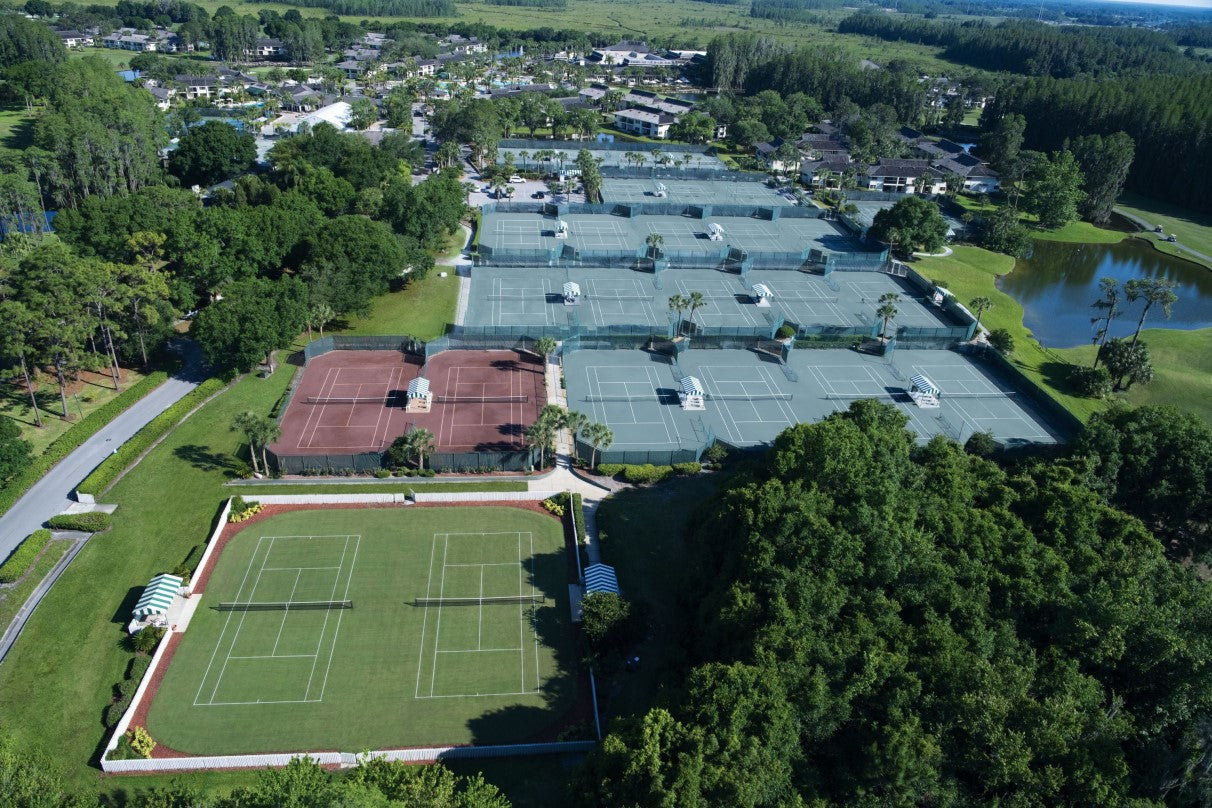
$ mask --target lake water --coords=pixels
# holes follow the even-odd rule
[[[1130,238],[1116,244],[1102,245],[1035,241],[1032,258],[1017,261],[1013,271],[998,280],[998,287],[1018,300],[1025,307],[1024,323],[1042,344],[1051,347],[1070,347],[1090,343],[1096,330],[1090,321],[1101,313],[1091,305],[1100,298],[1099,279],[1111,276],[1122,283],[1131,279],[1166,278],[1176,282],[1175,291],[1179,298],[1168,321],[1158,305],[1151,308],[1145,326],[1184,329],[1212,327],[1212,270],[1162,253],[1141,239]],[[1130,335],[1136,326],[1143,304],[1139,301],[1132,304],[1121,304],[1120,313],[1111,324],[1111,336]]]

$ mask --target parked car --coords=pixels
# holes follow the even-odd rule
[[[509,177],[508,182],[513,183],[520,183],[524,181],[522,177],[518,175],[513,175]]]
[[[531,196],[531,198],[536,199],[543,199],[547,196],[544,191],[535,191]]]

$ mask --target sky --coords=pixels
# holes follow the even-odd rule
[[[1151,5],[1178,6],[1201,8],[1212,10],[1212,0],[1106,0],[1106,2],[1127,2]]]

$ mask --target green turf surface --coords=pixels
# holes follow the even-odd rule
[[[31,144],[33,132],[33,117],[23,103],[10,103],[0,104],[0,148],[22,149]]]
[[[401,291],[379,296],[372,301],[371,313],[366,317],[353,319],[346,323],[335,323],[331,333],[356,335],[409,335],[421,340],[430,340],[444,334],[454,318],[459,282],[452,269],[439,266],[431,270],[425,278],[411,282]],[[442,271],[448,272],[446,278],[439,277]]]
[[[157,741],[179,751],[202,754],[331,749],[346,750],[446,743],[503,743],[529,740],[559,721],[573,703],[575,687],[562,526],[556,519],[513,507],[307,511],[276,516],[245,529],[226,546],[151,709],[147,725]],[[343,600],[350,599],[353,609],[217,611],[218,603]],[[421,607],[412,604],[416,598],[532,597],[546,598],[541,605],[505,603]]]
[[[37,586],[70,548],[71,541],[51,541],[44,549],[22,579],[10,586],[0,588],[0,634],[5,630]]]
[[[1153,224],[1161,224],[1166,234],[1173,233],[1178,237],[1180,243],[1206,255],[1212,256],[1212,214],[1201,214],[1188,209],[1129,193],[1124,193],[1116,206]],[[1198,263],[1207,264],[1179,249],[1175,245],[1149,237],[1150,242],[1160,251],[1179,256]]]

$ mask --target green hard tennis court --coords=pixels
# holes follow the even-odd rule
[[[575,670],[562,525],[554,518],[511,507],[308,510],[278,515],[243,530],[227,544],[151,706],[146,724],[157,743],[188,754],[227,754],[327,749],[352,750],[438,744],[495,744],[530,740],[566,720],[575,699]]]

